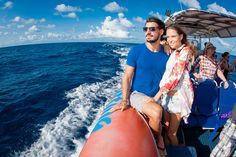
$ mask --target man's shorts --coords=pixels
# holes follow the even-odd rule
[[[144,94],[137,91],[133,91],[130,96],[130,105],[137,110],[137,111],[142,113],[142,109],[143,107],[148,101],[149,100],[152,98]],[[161,103],[159,102],[158,102],[159,104]]]

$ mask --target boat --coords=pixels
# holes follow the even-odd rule
[[[111,110],[121,99],[121,92],[117,92],[115,98],[109,103],[105,106],[103,113],[94,128],[90,136],[86,142],[80,154],[80,157],[119,157],[123,156],[132,157],[142,157],[146,156],[153,157],[158,157],[158,150],[157,152],[155,141],[153,137],[150,129],[145,119],[137,112],[132,108],[130,108],[122,112],[120,111],[112,113]]]
[[[192,112],[189,118],[189,122],[187,125],[181,124],[178,133],[179,142],[184,146],[167,146],[168,157],[175,157],[179,156],[190,157],[208,157],[219,140],[218,136],[228,117],[225,118],[223,115],[228,113],[236,102],[236,85],[234,81],[229,81],[230,86],[227,90],[222,87],[222,82],[217,82],[213,80],[206,80],[202,83],[198,83],[193,78],[195,97],[192,109]],[[159,155],[154,138],[145,118],[133,108],[129,108],[122,112],[121,111],[111,112],[111,108],[118,104],[121,99],[121,91],[118,91],[114,99],[104,107],[104,111],[87,140],[79,156],[82,157],[119,157],[123,156],[132,157],[158,157]],[[229,37],[236,37],[236,17],[213,12],[194,9],[188,9],[173,14],[165,21],[166,25],[175,24],[184,29],[188,35],[198,39],[216,37],[224,38]]]
[[[80,153],[79,157],[123,157],[159,157],[159,155],[155,140],[153,136],[150,128],[145,117],[132,108],[131,107],[123,111],[112,112],[111,109],[116,105],[122,100],[121,91],[118,91],[113,99],[106,105],[100,118],[96,124]],[[168,147],[169,149],[175,151],[167,151],[174,154],[176,153],[179,155],[188,157],[190,153],[192,156],[196,156],[196,152],[195,148],[190,146],[191,147],[184,147],[174,148]]]

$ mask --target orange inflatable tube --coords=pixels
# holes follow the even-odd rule
[[[105,107],[104,112],[86,142],[81,152],[80,153],[79,157],[158,157],[159,155],[155,142],[150,129],[146,121],[135,109],[131,108],[127,109],[123,112],[119,110],[120,111],[112,112],[110,111],[112,107],[116,105],[121,99],[121,95],[120,91],[115,99],[114,99]]]

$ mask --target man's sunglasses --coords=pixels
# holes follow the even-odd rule
[[[146,32],[149,30],[150,31],[155,31],[159,28],[157,27],[143,27],[143,31]]]

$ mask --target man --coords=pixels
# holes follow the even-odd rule
[[[135,47],[128,53],[127,63],[122,81],[122,99],[121,103],[117,106],[112,109],[117,110],[121,109],[123,111],[129,104],[137,110],[145,115],[149,118],[149,124],[154,134],[154,136],[157,140],[157,144],[160,154],[161,155],[165,155],[164,144],[163,139],[161,135],[161,127],[160,123],[162,118],[162,107],[154,101],[153,97],[159,90],[159,84],[163,74],[164,74],[167,60],[168,60],[168,55],[164,52],[163,48],[160,44],[160,39],[163,34],[165,30],[165,26],[163,22],[157,18],[151,17],[146,20],[145,26],[143,29],[145,33],[146,38],[146,42]]]

